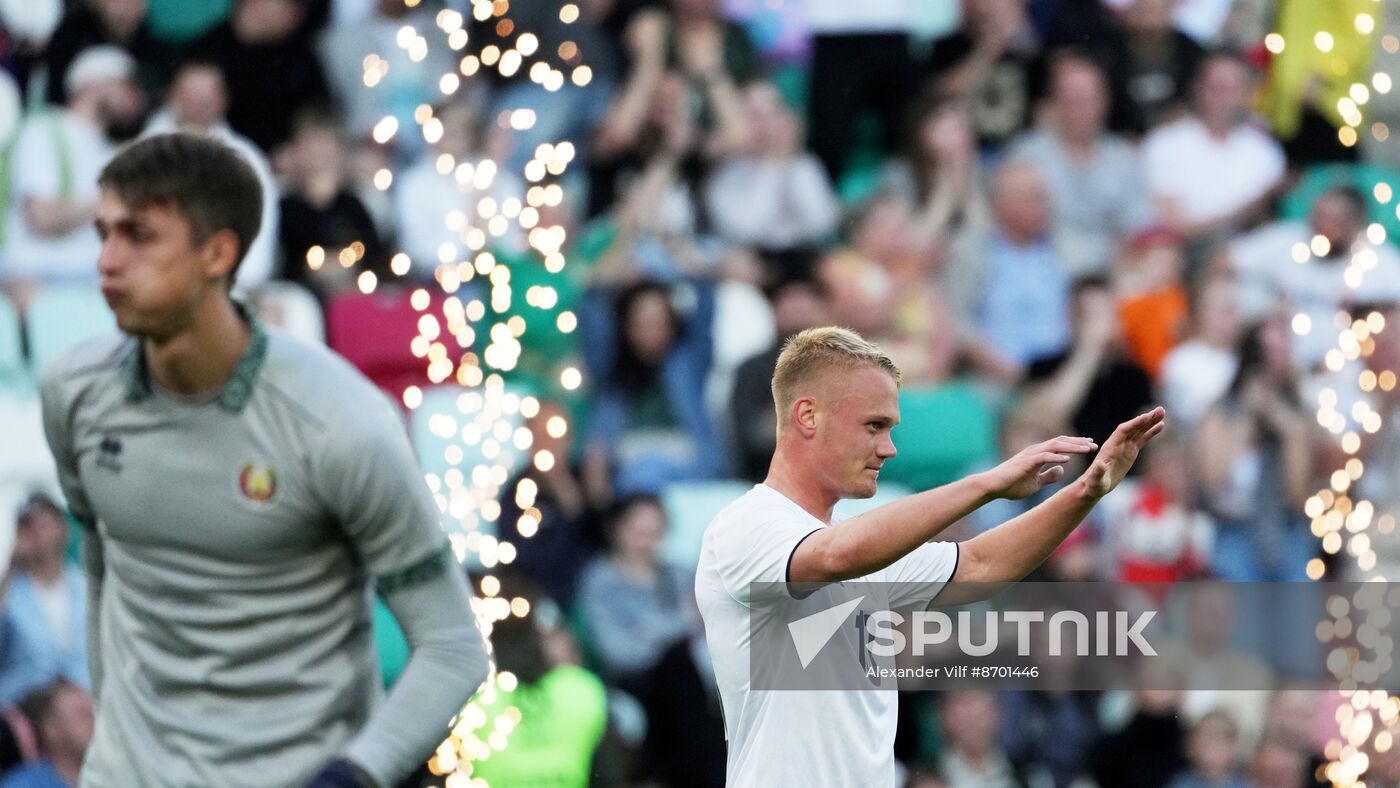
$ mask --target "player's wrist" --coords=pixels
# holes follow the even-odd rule
[[[1004,498],[1006,490],[999,487],[992,477],[990,471],[984,471],[967,477],[976,492],[978,508],[999,499]]]
[[[1065,487],[1065,493],[1080,503],[1091,507],[1104,497],[1106,491],[1102,493],[1096,491],[1097,484],[1092,486],[1085,473]]]

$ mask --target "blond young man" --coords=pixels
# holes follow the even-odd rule
[[[778,418],[777,445],[767,478],[718,514],[705,533],[695,587],[721,695],[729,744],[727,784],[736,788],[895,786],[897,774],[892,750],[897,718],[897,693],[876,691],[755,691],[750,688],[750,612],[753,607],[796,604],[788,584],[834,584],[850,580],[888,584],[890,606],[928,605],[947,582],[992,584],[1018,581],[1049,556],[1096,504],[1122,480],[1145,444],[1164,429],[1165,410],[1157,408],[1119,426],[1083,474],[1027,513],[962,543],[933,542],[944,529],[995,498],[1022,499],[1063,478],[1065,462],[1098,448],[1088,438],[1060,437],[1029,447],[993,469],[893,502],[851,519],[833,518],[839,499],[873,497],[882,464],[897,453],[890,433],[899,420],[898,391],[901,373],[883,352],[850,330],[826,327],[806,330],[788,341],[778,361],[772,384]]]

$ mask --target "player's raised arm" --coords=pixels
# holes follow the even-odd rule
[[[804,540],[792,557],[790,582],[828,582],[860,577],[885,567],[942,533],[946,528],[992,500],[1002,498],[1019,500],[1062,478],[1065,464],[1073,455],[1086,454],[1096,448],[1089,438],[1061,436],[1029,447],[990,470],[898,500],[841,523],[839,527],[821,530]]]
[[[1046,559],[1067,537],[1097,503],[1120,483],[1134,463],[1143,447],[1165,428],[1165,410],[1159,407],[1119,425],[1084,474],[1035,508],[962,544],[960,559],[952,580],[961,583],[1008,583],[1018,581]],[[940,596],[940,603],[954,601]]]

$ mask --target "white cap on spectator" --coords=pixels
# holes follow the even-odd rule
[[[100,45],[83,50],[73,61],[66,74],[64,86],[70,96],[91,85],[114,80],[133,79],[136,72],[136,61],[130,54],[115,45]]]

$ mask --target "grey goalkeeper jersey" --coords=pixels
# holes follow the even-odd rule
[[[84,786],[298,786],[332,758],[347,754],[383,783],[396,780],[427,756],[448,731],[448,721],[485,676],[484,646],[471,618],[465,575],[458,570],[397,412],[358,372],[328,350],[265,332],[254,320],[252,340],[234,375],[217,395],[201,402],[182,401],[153,388],[137,340],[121,336],[90,344],[56,361],[42,376],[44,422],[68,503],[85,528],[85,557],[93,595],[89,627],[98,721],[81,780]],[[378,584],[416,650],[388,705],[397,708],[370,719],[381,693],[371,629],[371,584]]]

